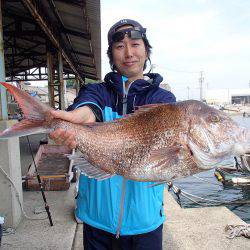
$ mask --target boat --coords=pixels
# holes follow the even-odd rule
[[[221,182],[225,185],[250,185],[250,171],[249,173],[241,171],[241,170],[236,168],[233,166],[231,167],[219,167],[215,168],[214,176],[215,175],[217,179],[217,180]]]
[[[214,174],[218,180],[219,181],[226,185],[250,185],[250,154],[248,153],[241,156],[240,157],[240,164],[238,161],[236,157],[234,157],[235,161],[235,166],[225,167],[219,167],[215,168],[215,170]]]
[[[240,157],[241,163],[240,168],[241,166],[242,171],[250,174],[250,153],[246,153],[248,154],[245,154]]]

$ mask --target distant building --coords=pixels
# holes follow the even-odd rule
[[[215,104],[219,105],[226,104],[250,104],[250,88],[246,88],[242,89],[216,89],[210,90],[212,89],[206,90],[205,99],[208,104]]]

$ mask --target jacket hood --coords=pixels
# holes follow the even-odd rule
[[[140,79],[133,81],[129,89],[129,95],[132,94],[136,94],[146,92],[152,89],[157,88],[158,88],[163,79],[161,75],[156,73],[149,73],[144,75],[144,79]],[[110,72],[105,76],[104,80],[108,85],[110,87],[116,91],[114,92],[120,93],[118,94],[123,94],[123,85],[122,76],[119,74],[115,72]]]

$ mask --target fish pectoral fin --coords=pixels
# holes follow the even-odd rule
[[[180,158],[182,154],[183,154],[185,149],[180,145],[176,146],[170,147],[166,147],[157,149],[151,151],[150,155],[150,159],[149,160],[153,162],[156,161],[161,161],[173,158]]]
[[[89,177],[89,178],[93,178],[98,180],[102,180],[107,179],[115,175],[107,172],[106,172],[98,167],[91,164],[84,158],[80,155],[76,155],[78,154],[74,155],[67,155],[67,156],[70,160],[74,160],[74,166],[80,170],[82,174],[83,174]]]
[[[185,149],[180,145],[181,146],[177,145],[179,146],[168,147],[157,149],[152,151],[150,156],[148,160],[150,166],[151,164],[152,168],[163,168],[167,166],[177,165],[179,162],[185,158]]]

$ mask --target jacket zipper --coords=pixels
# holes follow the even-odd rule
[[[126,184],[126,178],[123,177],[122,184],[122,191],[120,205],[120,211],[118,220],[118,224],[117,229],[116,238],[119,238],[120,234],[121,226],[122,226],[122,222],[124,211],[124,202],[125,198]],[[122,100],[123,106],[123,115],[126,115],[127,113],[127,99],[128,89],[126,92],[125,83],[127,79],[125,78],[123,78],[123,102]]]
[[[119,216],[117,229],[116,238],[119,238],[120,234],[121,226],[122,226],[122,222],[124,210],[124,202],[125,198],[126,184],[126,180],[127,179],[123,178],[122,185],[122,191],[120,205],[120,212]]]

